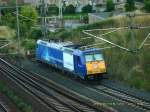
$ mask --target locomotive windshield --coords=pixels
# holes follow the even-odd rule
[[[103,58],[102,54],[97,54],[99,53],[95,54],[87,54],[85,55],[86,61],[86,62],[95,61],[99,61],[103,60]]]

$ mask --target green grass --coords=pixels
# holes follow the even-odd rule
[[[88,15],[87,13],[79,13],[75,14],[67,14],[63,15],[63,19],[68,20],[73,20],[71,19],[76,20],[80,20],[82,16],[83,17],[84,17]]]
[[[6,26],[0,26],[0,40],[4,40],[8,40],[12,43],[10,44],[9,45],[4,47],[5,48],[0,49],[0,53],[10,53],[15,52],[17,44],[15,43],[17,43],[16,40],[16,34],[15,30],[12,29]],[[6,45],[8,42],[3,42],[1,41],[0,44],[0,46]]]
[[[18,108],[24,112],[33,112],[32,106],[28,103],[26,102],[21,98],[12,90],[7,86],[6,85],[3,81],[0,81],[0,91],[3,93],[15,103]]]
[[[14,38],[16,34],[15,35],[15,31],[6,26],[0,26],[0,39],[10,39]]]

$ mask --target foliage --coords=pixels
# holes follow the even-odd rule
[[[37,19],[38,15],[37,12],[34,7],[30,6],[23,6],[19,11],[19,19],[20,35],[21,37],[25,37],[21,39],[23,39],[27,37],[28,37],[30,31],[32,26],[33,26],[37,23]],[[16,23],[16,17],[15,13],[11,13],[14,11],[12,10],[7,11],[9,12],[5,11],[4,12],[4,13],[2,17],[2,24],[8,26],[13,29],[17,29],[16,26],[17,26]]]
[[[48,5],[48,8],[47,15],[58,15],[59,11],[59,8],[54,4],[50,5]]]
[[[115,4],[114,6],[113,0],[107,0],[106,6],[106,10],[109,11],[113,11],[115,8]]]
[[[30,31],[31,27],[35,25],[36,24],[38,15],[36,9],[30,6],[23,6],[21,9],[20,14],[22,17],[20,19],[20,32],[22,33],[20,33],[23,38],[24,36],[24,38],[28,36],[28,32]]]
[[[67,6],[66,5],[64,12],[66,14],[75,14],[76,7],[75,7],[71,4]]]
[[[93,29],[100,28],[104,28],[114,26],[118,24],[116,24],[114,19],[110,18],[111,19],[103,20],[103,21],[92,24],[82,26],[75,30],[81,31],[84,30]]]
[[[87,5],[82,8],[82,12],[85,13],[91,13],[92,11],[92,6],[88,4],[89,5]]]
[[[58,37],[62,39],[63,40],[66,38],[70,37],[71,35],[68,31],[64,31],[64,32],[58,34]]]
[[[35,48],[35,40],[29,39],[27,39],[22,42],[22,46],[24,46],[25,50],[34,50]]]
[[[16,4],[16,0],[9,0],[9,4],[11,5],[15,5]]]
[[[22,99],[18,96],[16,96],[18,95],[14,92],[9,88],[8,88],[4,82],[0,81],[0,91],[3,93],[13,101],[23,112],[32,112],[33,110],[30,104],[29,104]]]
[[[133,0],[127,0],[125,7],[125,10],[128,11],[133,11],[137,8],[135,6],[135,1]]]
[[[38,39],[42,37],[42,30],[40,29],[32,29],[30,33],[28,38],[31,39],[37,40]]]
[[[2,17],[2,24],[8,26],[13,29],[17,28],[16,27],[16,17],[11,13],[7,13],[3,16]]]
[[[150,0],[144,0],[145,8],[146,10],[150,12]]]
[[[137,2],[144,2],[144,0],[134,0]]]

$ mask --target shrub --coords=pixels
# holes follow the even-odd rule
[[[35,39],[36,40],[42,37],[42,33],[41,29],[33,29],[30,34],[29,37],[31,39]]]
[[[150,12],[150,0],[146,0],[144,1],[145,7],[144,8],[148,11]]]
[[[30,40],[24,40],[22,43],[23,47],[24,45],[25,50],[31,50],[35,49],[35,44],[34,40],[28,39]]]
[[[127,11],[131,11],[135,10],[135,1],[133,0],[127,0],[125,7],[126,12]]]
[[[112,0],[107,0],[106,6],[106,10],[109,11],[111,11],[115,9],[115,6]]]
[[[76,9],[72,4],[67,6],[66,7],[64,11],[64,13],[69,14],[74,14]]]
[[[50,5],[49,4],[47,14],[50,15],[57,15],[59,12],[59,8],[54,4]]]
[[[87,5],[82,8],[82,12],[85,13],[91,13],[92,11],[92,6],[88,4],[89,5]]]

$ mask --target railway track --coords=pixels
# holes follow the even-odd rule
[[[27,91],[33,95],[42,103],[50,109],[51,111],[56,112],[100,112],[105,111],[102,109],[100,109],[100,108],[93,105],[90,105],[89,102],[83,101],[76,96],[69,94],[66,92],[61,89],[63,88],[59,88],[53,83],[48,82],[44,79],[37,75],[34,75],[30,73],[25,72],[25,71],[14,66],[1,59],[0,60],[0,72],[7,77],[13,81],[18,85],[22,87],[23,89]],[[104,110],[110,112],[110,111],[114,112],[114,110],[112,109],[106,109]]]
[[[131,106],[139,108],[147,112],[150,112],[150,102],[141,98],[137,98],[139,97],[133,95],[129,93],[124,92],[124,91],[113,88],[110,87],[103,84],[100,85],[92,87],[88,87],[89,89],[98,93],[105,94],[110,97],[112,97],[128,105],[132,105]]]
[[[2,104],[0,104],[0,112],[8,112],[4,105]]]

